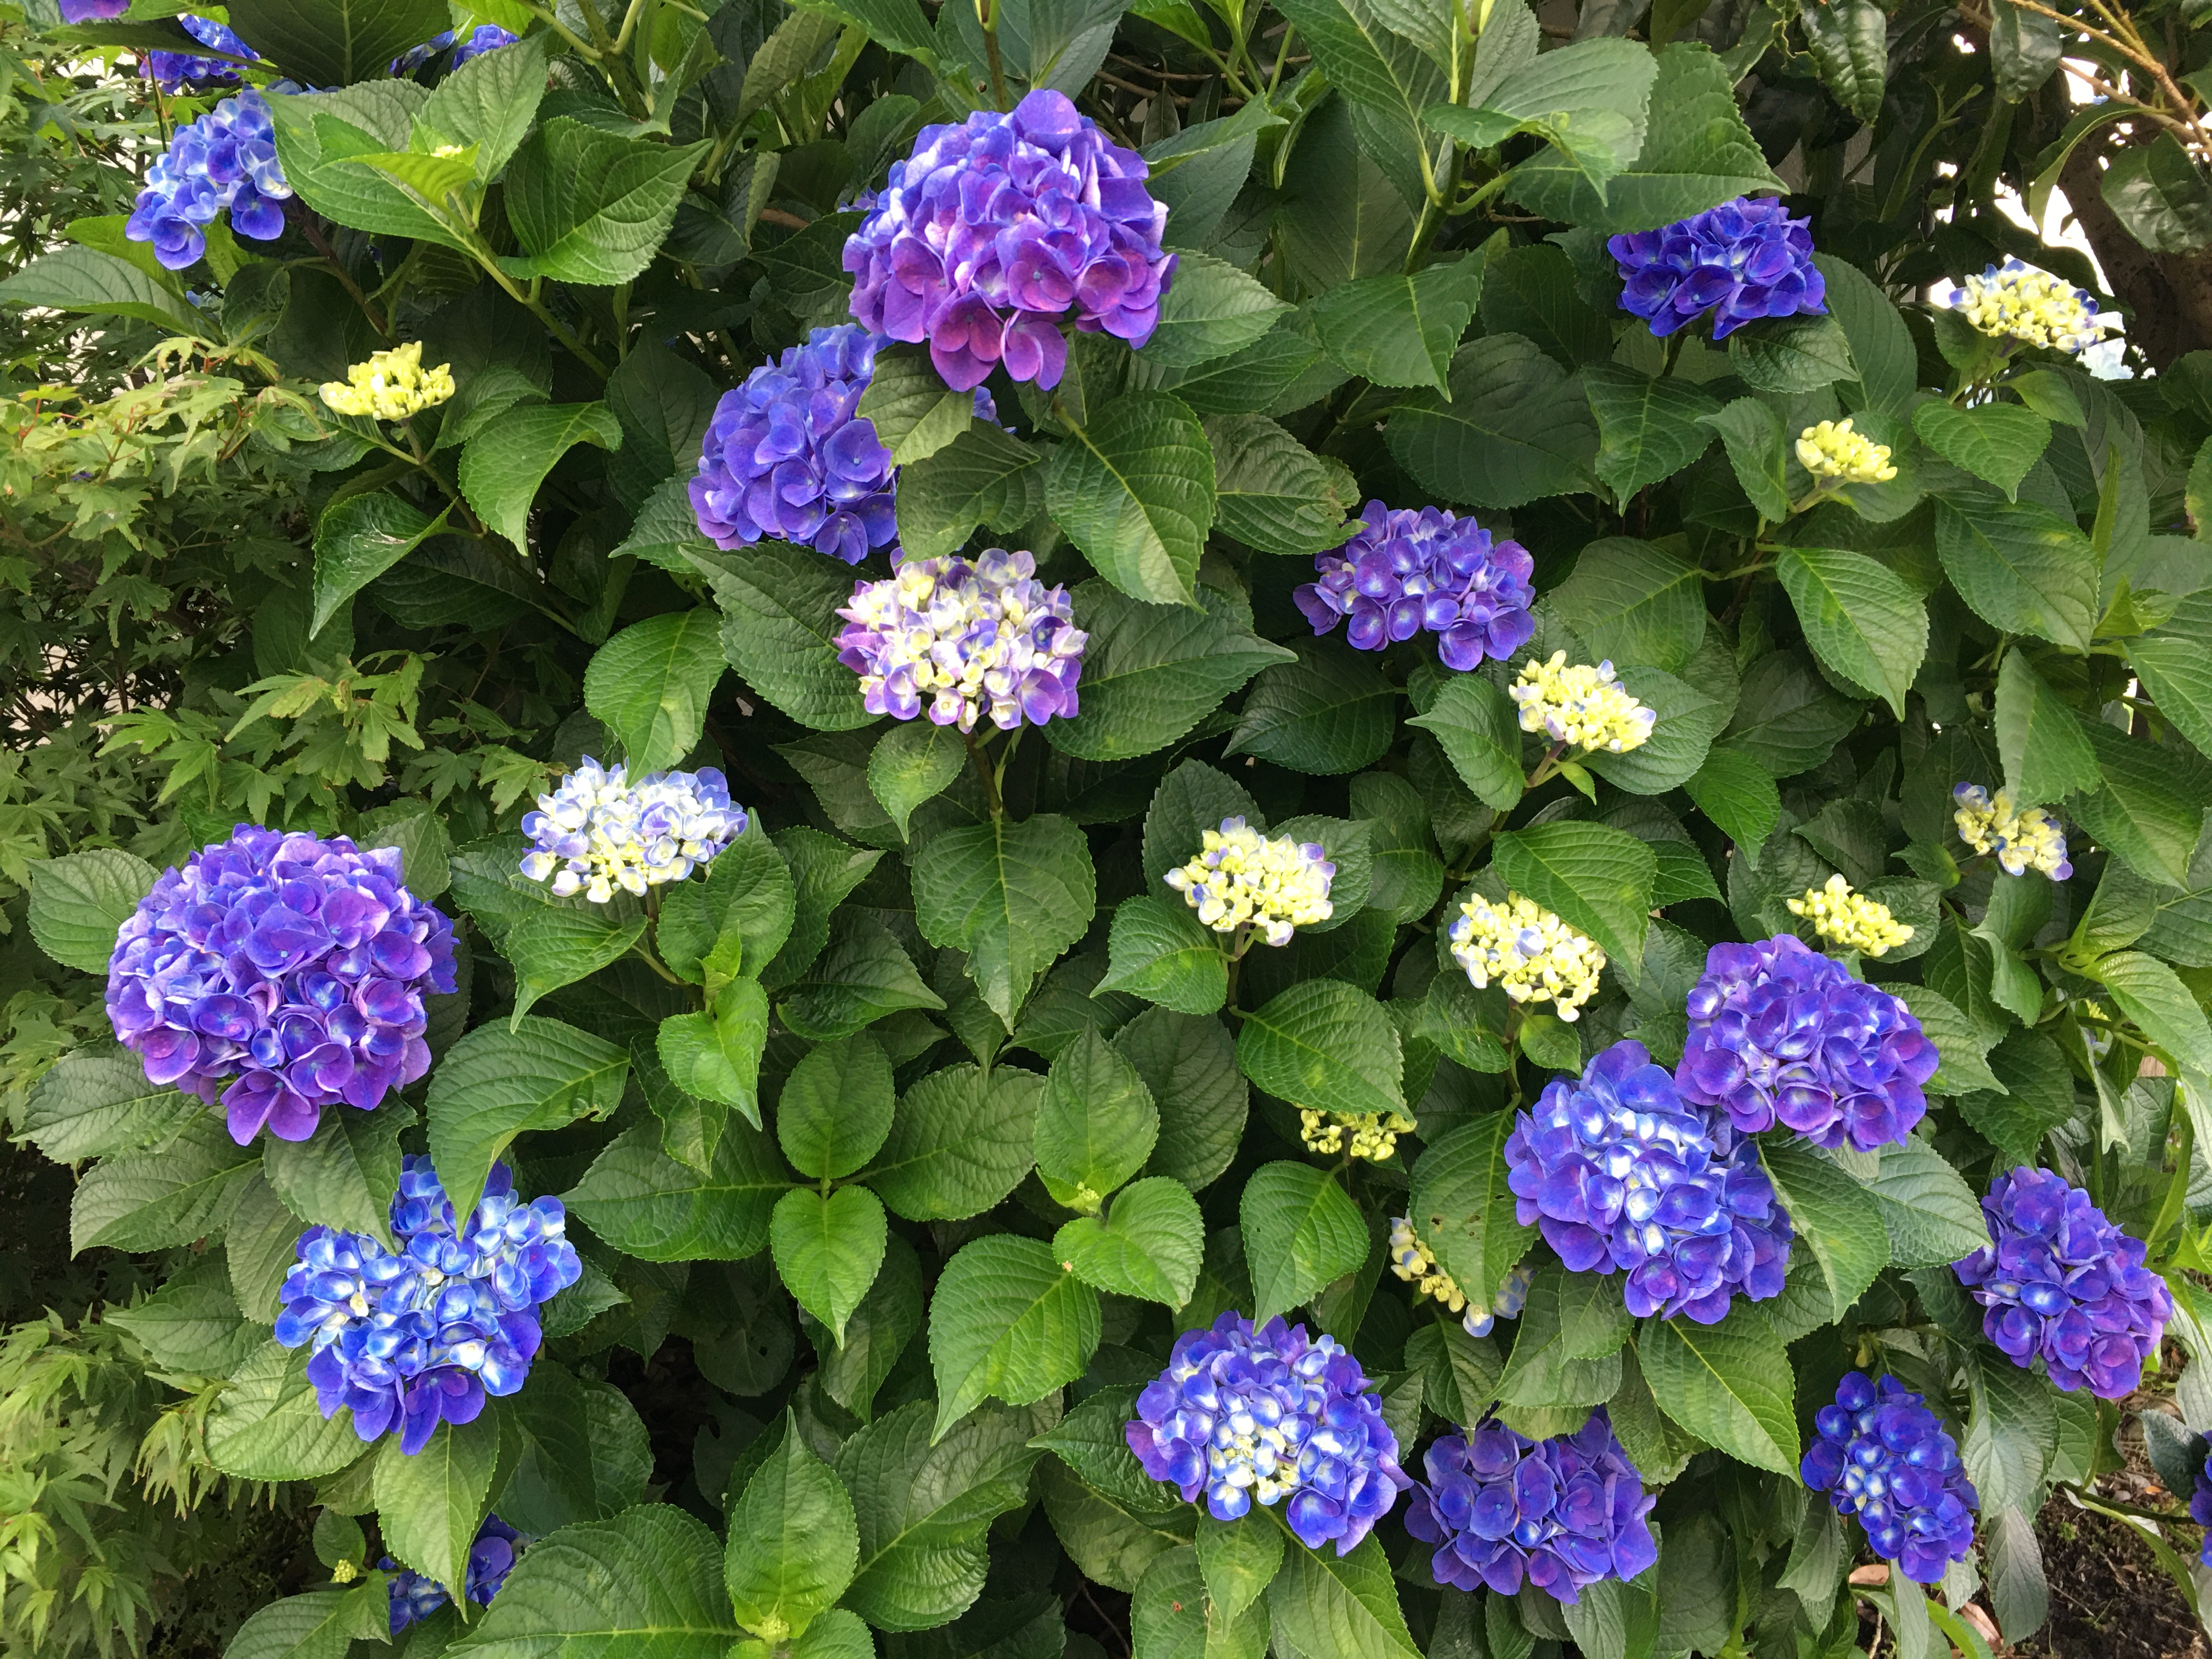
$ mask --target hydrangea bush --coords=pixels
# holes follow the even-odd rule
[[[2046,114],[2059,43],[1893,27],[1866,0],[1692,18],[1306,0],[1203,11],[734,0],[719,9],[372,6],[116,24],[109,0],[71,0],[54,49],[118,55],[167,125],[114,212],[0,284],[0,298],[161,365],[219,365],[193,452],[288,494],[229,542],[225,622],[178,605],[161,673],[97,712],[158,794],[144,833],[9,857],[8,961],[81,1009],[9,1108],[17,1135],[76,1167],[71,1243],[143,1257],[149,1295],[115,1316],[196,1403],[210,1476],[285,1486],[345,1571],[253,1615],[233,1659],[388,1634],[465,1659],[642,1646],[667,1659],[836,1659],[945,1652],[1340,1659],[1850,1653],[1865,1601],[1908,1641],[2027,1640],[2049,1604],[2033,1521],[2055,1489],[2097,1508],[2122,1401],[2205,1357],[2212,1121],[2212,553],[2198,542],[2212,356],[2148,353],[2144,318],[1982,199],[2018,139],[1953,131],[1995,52],[2022,133]],[[142,603],[132,512],[80,496],[113,538],[70,577]],[[1875,66],[1940,50],[1945,116]],[[2176,1520],[2204,1457],[2186,1422],[2166,1436]],[[1895,181],[1905,150],[1948,165],[1939,204]]]

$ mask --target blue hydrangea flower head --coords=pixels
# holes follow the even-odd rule
[[[1941,1580],[1949,1562],[1966,1559],[1972,1550],[1978,1494],[1964,1471],[1955,1442],[1922,1398],[1885,1374],[1876,1384],[1854,1370],[1839,1383],[1835,1403],[1820,1408],[1815,1418],[1816,1437],[1801,1461],[1801,1478],[1809,1489],[1827,1493],[1838,1514],[1858,1516],[1875,1553],[1896,1563],[1905,1576],[1923,1584]]]
[[[1825,280],[1814,263],[1808,219],[1791,219],[1778,198],[1738,198],[1661,228],[1612,236],[1607,243],[1624,284],[1621,307],[1646,320],[1653,335],[1665,337],[1710,314],[1714,340],[1720,340],[1748,321],[1800,314],[1826,314]]]
[[[1160,246],[1168,209],[1147,192],[1145,159],[1111,141],[1061,93],[1041,88],[1028,94],[1012,112],[976,111],[962,124],[925,126],[908,157],[891,167],[886,187],[843,250],[843,267],[856,278],[850,312],[870,333],[928,345],[937,371],[957,391],[978,386],[1001,361],[1012,379],[1049,388],[1060,382],[1067,354],[1060,319],[1088,331],[1103,331],[1140,348],[1151,338],[1177,260]]]
[[[471,1545],[464,1588],[468,1601],[488,1607],[501,1589],[526,1538],[494,1513],[487,1516]],[[447,1588],[386,1558],[378,1564],[388,1574],[389,1629],[393,1636],[446,1605],[451,1597]]]
[[[1987,1337],[2023,1368],[2041,1358],[2051,1382],[2069,1393],[2086,1385],[2100,1399],[2124,1399],[2139,1385],[2143,1361],[2154,1353],[2174,1304],[2165,1280],[2146,1267],[2144,1243],[2122,1233],[2084,1193],[2053,1173],[2025,1166],[1996,1176],[1981,1203],[1991,1243],[1954,1265],[1960,1280],[1985,1309],[1984,1328]]]
[[[112,20],[122,17],[129,8],[129,0],[59,0],[59,9],[64,23],[73,25]]]
[[[456,69],[472,59],[515,42],[520,37],[497,26],[487,23],[476,26],[468,37],[457,46],[455,32],[447,30],[405,52],[391,64],[391,72],[396,76],[410,75],[441,52],[453,49],[450,68]]]
[[[649,887],[681,881],[720,854],[750,823],[747,812],[730,799],[726,777],[718,769],[655,773],[632,785],[624,763],[607,770],[587,755],[553,792],[538,797],[538,810],[523,817],[520,828],[534,847],[520,861],[520,872],[533,881],[550,881],[552,892],[565,898],[581,891],[589,902],[608,903],[617,889],[642,896]]]
[[[197,263],[205,250],[204,227],[227,209],[234,233],[254,240],[272,240],[283,234],[284,219],[282,204],[294,194],[278,164],[269,106],[260,94],[250,88],[227,100],[177,132],[166,153],[154,162],[125,228],[129,240],[150,243],[159,262],[167,269],[181,270]]]
[[[1333,1541],[1340,1556],[1356,1547],[1410,1482],[1397,1463],[1397,1440],[1382,1419],[1374,1386],[1352,1357],[1327,1335],[1310,1340],[1304,1326],[1287,1327],[1279,1316],[1256,1330],[1249,1320],[1232,1310],[1222,1313],[1210,1330],[1188,1331],[1176,1340],[1168,1369],[1142,1392],[1125,1438],[1150,1477],[1176,1486],[1187,1503],[1204,1502],[1215,1518],[1230,1522],[1248,1514],[1253,1503],[1285,1505],[1284,1518],[1295,1534],[1311,1550]]]
[[[142,60],[142,74],[167,91],[175,92],[189,83],[196,85],[238,84],[241,79],[236,65],[225,58],[258,61],[259,56],[222,22],[184,13],[176,19],[185,32],[222,57],[209,57],[188,52],[155,50],[146,52]]]
[[[2208,1455],[2204,1465],[2197,1471],[2188,1504],[2188,1511],[2192,1520],[2209,1529],[2200,1552],[2200,1560],[2208,1566],[2212,1566],[2212,1455]]]
[[[1606,1578],[1633,1579],[1656,1563],[1658,1553],[1646,1518],[1656,1504],[1612,1430],[1602,1406],[1574,1434],[1534,1442],[1493,1419],[1437,1440],[1425,1456],[1427,1483],[1415,1486],[1405,1521],[1413,1538],[1436,1546],[1431,1569],[1437,1581],[1469,1591],[1486,1586],[1499,1595],[1517,1595],[1525,1579],[1563,1603],[1576,1604],[1582,1589]]]
[[[1723,944],[1711,947],[1704,975],[1686,998],[1690,1031],[1674,1079],[1686,1101],[1723,1108],[1738,1131],[1753,1133],[1781,1124],[1832,1150],[1847,1144],[1862,1152],[1902,1140],[1927,1111],[1923,1086],[1939,1066],[1940,1055],[1906,1005],[1890,993],[1852,978],[1839,963],[1786,934],[1750,945]]]
[[[397,848],[360,849],[349,840],[240,825],[228,841],[212,844],[164,873],[119,930],[109,969],[106,1007],[118,1040],[140,1055],[150,1082],[179,1087],[224,1105],[232,1137],[244,1146],[265,1126],[278,1139],[302,1141],[313,1135],[326,1105],[370,1109],[428,1070],[424,995],[455,990],[451,921],[405,889]]]
[[[1782,1291],[1794,1231],[1751,1141],[1739,1140],[1725,1117],[1684,1102],[1673,1079],[1634,1040],[1623,1040],[1595,1056],[1578,1080],[1555,1078],[1530,1111],[1521,1113],[1504,1149],[1520,1223],[1536,1225],[1571,1272],[1626,1273],[1623,1295],[1635,1317],[1684,1316],[1699,1323],[1717,1323],[1737,1293],[1758,1302]]]
[[[1533,556],[1516,540],[1497,540],[1471,516],[1460,517],[1434,507],[1394,511],[1375,500],[1364,507],[1362,526],[1338,549],[1315,556],[1319,580],[1297,587],[1292,597],[1318,635],[1348,618],[1347,641],[1356,649],[1377,651],[1425,630],[1438,635],[1438,655],[1447,668],[1470,671],[1486,658],[1504,661],[1533,636]]]

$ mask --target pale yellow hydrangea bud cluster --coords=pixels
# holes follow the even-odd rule
[[[1319,843],[1300,843],[1289,837],[1267,838],[1246,824],[1243,817],[1224,817],[1219,830],[1204,831],[1200,856],[1164,875],[1167,884],[1181,892],[1205,927],[1231,934],[1248,927],[1256,927],[1270,945],[1288,945],[1296,927],[1328,921],[1334,914],[1328,893],[1336,869]]]
[[[1347,1133],[1350,1138],[1348,1157],[1381,1162],[1394,1155],[1398,1137],[1415,1130],[1416,1121],[1398,1112],[1352,1114],[1302,1109],[1302,1141],[1310,1150],[1332,1156],[1345,1151]]]
[[[1877,957],[1910,940],[1916,932],[1911,925],[1897,922],[1887,906],[1851,890],[1843,874],[1832,874],[1822,888],[1808,889],[1802,897],[1786,901],[1790,913],[1810,921],[1818,934],[1831,944]]]
[[[456,388],[447,363],[426,370],[421,367],[422,343],[410,342],[396,348],[374,353],[367,362],[349,367],[348,381],[324,383],[320,388],[321,400],[341,415],[385,421],[399,421],[452,398]]]
[[[1595,993],[1607,957],[1593,940],[1526,897],[1509,890],[1503,905],[1494,905],[1479,894],[1464,902],[1449,930],[1451,953],[1478,989],[1496,981],[1516,1003],[1554,1001],[1559,1018],[1571,1023]]]
[[[1613,664],[1568,665],[1563,649],[1541,664],[1530,660],[1508,693],[1520,707],[1519,722],[1524,732],[1547,733],[1554,742],[1581,749],[1620,753],[1638,748],[1649,738],[1657,716],[1618,683]]]
[[[1796,445],[1797,456],[1808,472],[1819,478],[1837,479],[1848,483],[1870,483],[1891,481],[1898,476],[1898,469],[1891,464],[1892,449],[1855,430],[1851,419],[1839,421],[1824,420],[1804,429]]]
[[[1394,1218],[1389,1243],[1391,1270],[1401,1279],[1414,1285],[1418,1294],[1438,1299],[1450,1313],[1462,1315],[1462,1326],[1471,1336],[1482,1337],[1490,1334],[1498,1317],[1516,1318],[1524,1308],[1534,1271],[1522,1264],[1514,1267],[1487,1310],[1474,1309],[1458,1283],[1438,1265],[1431,1251],[1418,1237],[1407,1218]]]
[[[2012,876],[2020,876],[2033,869],[2055,881],[2067,880],[2073,873],[2064,836],[2057,819],[2041,806],[2015,811],[2008,794],[2002,788],[1993,795],[1981,786],[1962,781],[1954,786],[1954,823],[1960,838],[1977,854],[1995,854],[2001,868]]]
[[[2087,293],[2048,273],[2009,258],[2002,268],[1991,264],[1982,275],[1967,276],[1950,295],[1950,304],[1977,330],[1993,337],[2014,339],[2027,344],[2077,353],[2098,343],[2113,319],[2099,316],[2095,301]]]

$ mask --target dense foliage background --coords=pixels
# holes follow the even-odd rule
[[[0,1162],[0,1640],[11,1650],[325,1658],[386,1641],[385,1561],[449,1578],[491,1510],[535,1540],[492,1609],[445,1607],[395,1639],[429,1655],[1200,1656],[1820,1655],[1853,1650],[1868,1604],[1902,1655],[2027,1639],[2049,1607],[2033,1521],[2051,1492],[2131,1516],[2194,1606],[2190,1546],[2168,1543],[2205,1452],[2212,1082],[2212,225],[2199,5],[1757,0],[1166,0],[629,2],[238,0],[293,198],[275,241],[210,228],[204,259],[171,271],[123,226],[170,136],[228,92],[159,93],[136,73],[146,52],[192,49],[162,0],[89,25],[0,5],[0,1101],[15,1139]],[[1051,392],[994,376],[988,422],[910,346],[885,349],[863,409],[899,462],[897,532],[910,558],[992,544],[1030,550],[1088,635],[1079,715],[1009,738],[872,717],[832,642],[856,574],[805,545],[713,546],[685,495],[719,396],[849,307],[843,243],[922,125],[1011,103],[1049,86],[1147,158],[1179,266],[1147,344],[1079,333]],[[1709,945],[1812,930],[1787,902],[1839,872],[1915,932],[1853,970],[1902,996],[1942,1052],[1929,1115],[1902,1144],[1829,1156],[1776,1129],[1760,1152],[1796,1231],[1784,1292],[1710,1324],[1629,1317],[1615,1279],[1567,1274],[1512,1212],[1502,1150],[1516,1109],[1623,1036],[1672,1066]],[[1333,1334],[1376,1380],[1402,1461],[1487,1410],[1534,1437],[1571,1432],[1601,1403],[1656,1504],[1657,1565],[1558,1602],[1437,1587],[1399,1508],[1348,1556],[1206,1517],[1137,1469],[1121,1427],[1176,1338],[1229,1309]],[[117,928],[162,870],[246,821],[400,848],[410,890],[458,918],[460,989],[433,1006],[428,1079],[298,1146],[245,1146],[112,1043],[101,984]],[[456,1187],[504,1154],[523,1195],[562,1194],[585,1273],[550,1303],[527,1387],[411,1461],[328,1422],[271,1322],[304,1226],[381,1231],[404,1152],[429,1152]],[[2056,1170],[2147,1247],[2176,1310],[2140,1427],[2162,1483],[2142,1505],[2098,1494],[2129,1404],[2057,1389],[1995,1347],[1949,1265],[1987,1239],[1978,1195],[2019,1163]],[[1375,498],[1470,513],[1534,555],[1536,635],[1506,662],[1452,673],[1425,634],[1376,655],[1312,632],[1291,594]],[[1814,1414],[1852,1368],[1894,1373],[1943,1418],[1979,1494],[1976,1553],[1931,1589],[1850,1571],[1864,1540],[1797,1479]],[[522,814],[582,757],[722,769],[751,826],[677,904],[560,900],[517,872]],[[1765,191],[1810,220],[1828,311],[1659,339],[1625,309],[1605,240]],[[1232,963],[1161,879],[1234,813],[1328,848],[1334,918]],[[1980,335],[1930,299],[2009,254],[2097,289],[2089,260],[2038,239],[2063,200],[2126,321],[2117,380]],[[1570,1024],[1473,988],[1441,937],[1465,897],[1512,889],[1561,915],[1608,953],[1599,996]],[[1516,726],[1504,685],[1551,653],[1612,664],[1659,720],[1644,748],[1561,770]],[[410,428],[336,415],[315,392],[380,349],[417,339],[458,391]],[[2071,876],[2004,876],[1954,831],[1960,781],[2063,818]],[[1482,1338],[1384,1269],[1401,1214],[1480,1305],[1526,1262],[1528,1308]],[[1820,489],[1793,439],[1844,415],[1893,450],[1893,481]],[[1384,1158],[1310,1152],[1301,1109],[1412,1119]],[[447,27],[520,35],[459,69],[390,61]]]

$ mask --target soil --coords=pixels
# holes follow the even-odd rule
[[[2039,1516],[2038,1532],[2051,1590],[2051,1618],[2033,1638],[2012,1650],[2024,1659],[2208,1659],[2208,1640],[2179,1591],[2131,1526],[2075,1508],[2063,1498],[2054,1498]],[[2195,1552],[2194,1528],[2175,1528],[2172,1540],[2178,1551]]]

